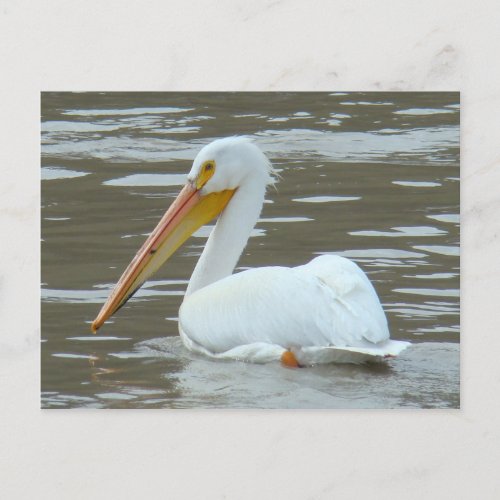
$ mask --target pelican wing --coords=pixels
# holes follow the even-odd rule
[[[367,355],[383,356],[385,351],[382,347],[388,345],[389,333],[385,316],[375,291],[365,274],[355,263],[338,256],[321,256],[305,265],[294,268],[270,267],[253,269],[233,275],[204,287],[186,298],[180,310],[180,330],[194,345],[201,346],[207,351],[220,356],[242,346],[267,345],[284,349],[301,349],[316,352],[318,348],[343,348],[360,351]]]

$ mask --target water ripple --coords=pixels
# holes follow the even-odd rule
[[[415,249],[442,255],[453,256],[460,256],[460,247],[456,246],[434,245],[419,245],[417,246],[413,246]]]
[[[447,234],[447,232],[430,226],[412,226],[410,227],[393,227],[391,231],[364,230],[348,232],[348,234],[355,236],[384,237],[422,237],[437,236]]]
[[[141,186],[176,186],[185,184],[187,178],[187,174],[133,174],[125,177],[105,181],[101,184],[112,186],[132,186],[136,187]]]
[[[165,107],[154,107],[150,108],[142,107],[136,108],[110,109],[75,109],[63,111],[61,114],[75,116],[106,116],[127,115],[125,116],[133,115],[156,114],[168,114],[192,111],[195,108]]]
[[[338,202],[349,201],[353,201],[363,199],[359,196],[313,196],[315,197],[295,198],[291,200],[297,202],[315,203]]]

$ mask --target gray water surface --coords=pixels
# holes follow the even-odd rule
[[[456,408],[459,404],[459,97],[457,93],[46,93],[42,94],[42,407],[47,408],[89,407],[104,408],[399,408]],[[380,296],[390,324],[391,336],[414,344],[404,355],[381,366],[323,366],[294,370],[276,364],[260,365],[206,360],[185,351],[177,335],[177,314],[189,277],[211,228],[201,228],[95,337],[89,333],[90,324],[126,265],[179,191],[197,151],[213,139],[237,134],[251,136],[270,158],[282,177],[276,189],[269,189],[263,211],[236,270],[269,265],[299,265],[322,253],[335,253],[355,260],[367,273]]]

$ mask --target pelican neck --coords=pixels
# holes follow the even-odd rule
[[[202,288],[231,275],[248,241],[252,230],[260,215],[264,201],[265,191],[265,185],[255,180],[239,187],[224,210],[219,217],[216,224],[209,237],[202,253],[195,267],[186,291],[186,297]]]

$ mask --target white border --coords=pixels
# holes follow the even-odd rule
[[[291,0],[97,1],[30,1],[0,2],[1,117],[0,248],[0,450],[1,498],[50,498],[362,498],[497,498],[500,481],[499,335],[495,314],[498,310],[500,267],[499,259],[500,177],[498,150],[500,70],[498,60],[500,7],[496,0],[479,2],[382,0],[378,1]],[[39,411],[39,97],[42,90],[462,90],[462,411]]]

